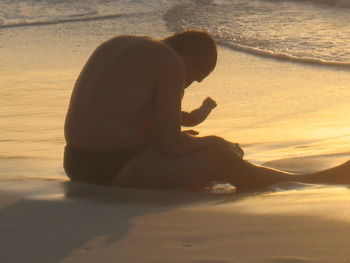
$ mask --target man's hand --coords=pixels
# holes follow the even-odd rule
[[[210,110],[214,109],[217,105],[217,104],[212,98],[208,97],[203,101],[202,106],[203,107],[204,107],[209,110]]]
[[[181,131],[185,134],[192,135],[197,135],[200,133],[197,131],[192,129],[191,130],[187,130]]]
[[[243,158],[244,154],[244,152],[243,150],[238,143],[233,143],[226,140],[220,137],[211,135],[213,136],[197,137],[193,138],[198,142],[202,144],[207,146],[209,148],[215,147],[216,148],[226,148],[229,150],[233,151],[238,157]]]
[[[238,143],[229,143],[233,146],[232,147],[231,149],[235,152],[238,157],[243,158],[244,154],[244,151],[243,150]]]

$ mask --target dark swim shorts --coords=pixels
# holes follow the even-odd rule
[[[112,180],[117,173],[119,171],[132,159],[145,149],[140,146],[135,146],[107,151],[96,152],[92,152],[73,148],[69,146],[65,146],[64,161],[63,165],[67,175],[72,181],[79,182],[83,182],[106,185],[111,184]]]

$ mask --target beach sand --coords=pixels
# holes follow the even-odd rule
[[[350,262],[350,252],[348,245],[350,225],[349,189],[342,187],[330,187],[299,185],[299,189],[288,189],[291,185],[283,184],[278,187],[284,191],[269,190],[265,192],[220,194],[206,194],[176,191],[122,189],[66,182],[35,180],[1,183],[0,216],[1,238],[0,263],[26,262],[61,263],[116,262],[194,262],[203,263],[244,262]]]
[[[39,176],[29,169],[37,164],[36,159],[27,158],[27,172],[21,170],[21,176],[13,175],[13,170],[19,171],[17,159],[1,160],[7,165],[1,167],[0,194],[0,263],[36,262],[40,263],[137,262],[195,262],[199,263],[250,262],[280,262],[284,263],[315,262],[350,262],[350,251],[347,246],[350,232],[349,190],[346,186],[330,187],[287,183],[275,186],[265,192],[220,194],[210,194],[174,191],[123,189],[71,183],[64,179],[61,161],[63,141],[49,146],[51,162],[47,171],[43,163]],[[266,163],[273,167],[297,172],[314,171],[333,166],[349,159],[350,146],[349,129],[343,124],[350,121],[350,117],[344,111],[349,109],[348,90],[349,70],[301,65],[257,57],[220,48],[218,68],[201,86],[197,85],[186,93],[185,106],[191,108],[208,95],[217,99],[218,107],[208,121],[198,128],[202,135],[213,133],[244,145],[247,159],[255,163]],[[62,69],[55,69],[66,82],[64,97],[67,103],[76,72],[65,72],[62,64]],[[14,74],[20,83],[37,72],[27,72],[23,76]],[[39,156],[47,150],[42,150],[28,152]],[[15,153],[19,151],[8,142],[8,147]],[[63,124],[64,116],[61,112],[57,119]],[[343,93],[332,91],[329,86],[335,87]],[[43,72],[43,76],[51,76],[49,72]],[[317,97],[322,93],[327,93],[324,97]],[[218,99],[214,93],[222,94]],[[237,98],[237,104],[231,98]]]

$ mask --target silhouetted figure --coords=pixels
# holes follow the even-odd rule
[[[105,42],[94,51],[79,75],[72,94],[65,124],[65,136],[67,144],[65,150],[64,165],[67,175],[74,181],[78,181],[130,187],[174,189],[201,189],[212,181],[227,181],[239,188],[261,188],[277,182],[290,180],[314,183],[349,183],[350,162],[323,172],[310,175],[297,176],[267,168],[254,165],[242,159],[243,152],[238,146],[216,136],[197,137],[181,131],[181,125],[193,126],[202,121],[207,117],[215,102],[209,99],[196,111],[187,114],[181,112],[181,102],[184,90],[194,81],[200,82],[216,67],[217,53],[215,42],[207,33],[196,31],[186,31],[161,40],[135,36],[119,36]],[[144,124],[148,122],[153,126],[151,143],[145,143]]]
[[[212,110],[213,109],[217,106],[216,102],[211,98],[207,97],[199,108],[194,110],[189,113],[183,111],[181,115],[181,124],[182,126],[191,127],[195,126],[203,122],[208,116]]]

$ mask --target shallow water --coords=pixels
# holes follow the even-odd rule
[[[348,15],[350,4],[349,0],[317,1],[278,1],[256,0],[247,2],[243,0],[215,0],[171,1],[167,0],[135,1],[126,0],[122,1],[105,0],[75,1],[47,1],[43,0],[27,1],[17,0],[13,1],[1,1],[0,6],[0,28],[7,28],[68,23],[87,22],[102,20],[107,24],[113,21],[128,19],[131,23],[141,20],[144,15],[158,22],[166,24],[170,31],[177,31],[189,28],[195,28],[207,30],[221,43],[235,49],[239,49],[263,55],[295,60],[303,62],[350,65],[349,39],[350,33],[350,19]],[[148,34],[153,33],[161,33],[154,28],[148,27],[144,32]],[[128,28],[125,33],[132,33],[129,24],[124,28]],[[141,23],[137,23],[138,28]]]

